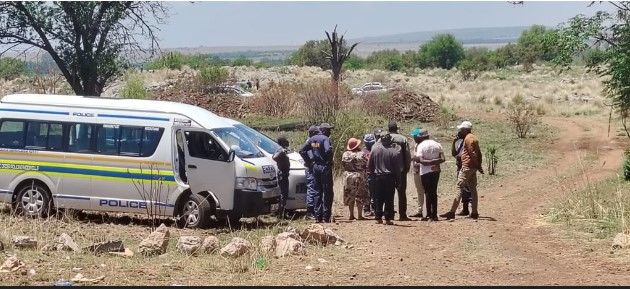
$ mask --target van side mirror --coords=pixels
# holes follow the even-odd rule
[[[228,162],[233,162],[235,157],[235,152],[234,150],[230,150],[228,153],[227,163]]]

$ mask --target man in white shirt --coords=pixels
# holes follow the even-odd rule
[[[429,134],[427,130],[422,129],[414,137],[415,141],[419,144],[416,151],[416,155],[413,157],[413,161],[417,162],[421,165],[419,171],[421,178],[421,182],[425,192],[426,200],[426,217],[421,219],[425,221],[428,220],[436,221],[438,220],[437,211],[437,205],[438,201],[437,196],[437,189],[439,181],[440,171],[440,164],[445,162],[445,158],[442,146],[436,141],[429,139]]]

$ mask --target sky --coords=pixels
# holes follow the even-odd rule
[[[162,48],[189,47],[302,45],[307,40],[325,38],[324,30],[331,30],[337,23],[340,31],[345,32],[348,38],[354,38],[423,31],[459,28],[526,26],[537,24],[555,26],[578,14],[592,15],[598,10],[609,10],[609,4],[596,4],[592,7],[588,7],[589,2],[550,2],[524,1],[524,5],[512,5],[506,1],[486,2],[391,2],[167,2],[171,14],[166,24],[161,26],[160,41]]]

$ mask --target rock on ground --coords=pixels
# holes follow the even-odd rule
[[[220,243],[219,239],[215,236],[209,236],[204,239],[201,247],[202,247],[203,252],[208,253],[213,253],[219,250],[220,248]]]
[[[84,248],[83,250],[97,254],[101,253],[116,252],[124,252],[124,248],[125,249],[121,240],[115,240],[111,241],[108,241],[98,242]]]
[[[319,224],[312,224],[305,229],[304,229],[300,235],[302,239],[308,242],[318,244],[326,245],[330,244],[334,244],[338,242],[342,243],[345,242],[342,238],[331,229],[323,226]]]
[[[0,266],[0,272],[13,272],[18,270],[25,265],[24,264],[24,263],[15,256],[10,256],[12,257],[7,258],[4,263]]]
[[[275,256],[279,258],[291,255],[305,255],[305,246],[298,234],[291,232],[285,232],[278,234],[275,238]]]
[[[261,239],[260,244],[260,250],[263,252],[270,252],[275,249],[276,244],[275,241],[275,237],[273,236],[265,236]]]
[[[245,253],[250,252],[252,248],[252,243],[247,240],[238,237],[234,237],[226,246],[222,248],[220,252],[221,256],[228,257],[238,257],[245,254]]]
[[[178,241],[177,245],[177,249],[183,253],[187,254],[188,255],[196,254],[199,249],[201,246],[201,238],[197,236],[181,236]]]
[[[630,248],[630,234],[618,233],[613,240],[612,248],[615,249],[619,249]]]
[[[167,227],[163,223],[160,226],[139,244],[138,252],[146,256],[160,255],[166,253],[170,236],[170,233]]]
[[[29,236],[15,236],[12,240],[14,247],[21,249],[33,249],[37,247],[37,240]]]
[[[70,251],[79,252],[82,250],[81,249],[77,243],[67,234],[66,233],[62,233],[55,242],[54,249],[58,251]]]

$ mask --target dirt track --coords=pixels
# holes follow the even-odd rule
[[[241,282],[256,284],[264,283],[277,284],[280,279],[282,283],[301,284],[376,284],[380,285],[433,284],[453,285],[460,284],[524,285],[583,284],[630,284],[630,269],[627,258],[609,258],[607,250],[600,246],[596,249],[587,248],[579,241],[566,238],[562,231],[540,221],[541,213],[569,191],[582,188],[589,183],[617,173],[624,151],[607,136],[607,122],[580,118],[544,118],[545,122],[559,128],[561,134],[548,147],[552,165],[534,170],[525,175],[510,178],[497,187],[481,190],[479,221],[460,217],[453,222],[441,221],[433,223],[415,221],[396,222],[396,226],[377,225],[372,221],[342,222],[348,218],[342,215],[337,228],[341,235],[352,241],[353,249],[340,249],[325,256],[323,251],[314,252],[299,262],[290,259],[277,261],[283,272],[271,272],[256,280],[245,280]],[[585,164],[586,174],[582,170],[582,155],[587,151],[596,154],[594,163]],[[440,213],[450,206],[451,198],[441,197],[439,204]],[[408,198],[413,197],[413,183],[410,177]],[[308,263],[320,271],[304,269]],[[329,262],[319,263],[317,258],[324,258]],[[342,207],[335,210],[347,214]]]

